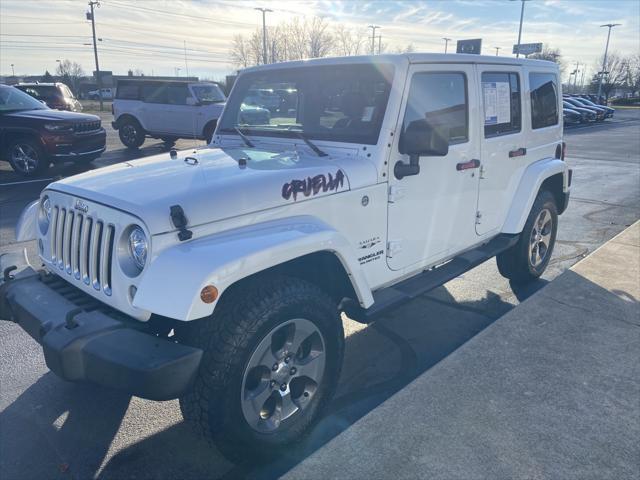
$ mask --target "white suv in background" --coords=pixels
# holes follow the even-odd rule
[[[120,80],[117,86],[116,95],[112,108],[114,119],[112,123],[113,128],[119,131],[119,136],[123,144],[129,148],[138,148],[144,143],[145,137],[160,138],[170,146],[179,138],[192,138],[210,140],[223,109],[226,98],[220,87],[213,83],[177,81],[137,80]]]

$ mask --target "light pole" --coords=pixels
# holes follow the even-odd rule
[[[91,20],[92,26],[93,45],[95,61],[96,69],[96,77],[98,90],[98,94],[100,107],[100,111],[103,111],[102,84],[101,76],[99,66],[97,48],[95,25],[95,6],[100,6],[99,0],[90,0],[88,4],[90,6],[91,12],[87,14],[87,18]]]
[[[448,42],[452,40],[451,38],[443,37],[442,38],[445,42],[445,49],[444,53],[446,54],[448,49]]]
[[[502,48],[500,47],[494,47],[496,51],[496,56],[499,56],[499,50]]]
[[[262,12],[263,34],[263,64],[267,64],[267,56],[266,35],[266,13],[268,12],[272,12],[274,11],[266,8],[257,7],[253,10],[257,10]]]
[[[577,79],[579,71],[579,66],[580,66],[579,62],[576,62],[576,67],[574,71],[574,84],[573,93],[576,93]]]
[[[372,55],[375,54],[375,40],[376,36],[375,33],[376,29],[381,28],[380,26],[376,25],[367,25],[369,26],[367,27],[372,29],[371,46],[371,53]]]
[[[521,41],[521,38],[523,23],[524,12],[525,2],[529,0],[520,0],[521,2],[521,11],[519,27],[517,46],[516,53],[516,58],[519,58],[519,53]],[[513,1],[517,1],[515,0],[510,0]]]
[[[606,68],[606,63],[607,57],[610,38],[612,28],[622,24],[604,24],[599,27],[608,27],[608,32],[607,39],[604,56],[603,61],[602,69],[600,73],[600,77],[598,91],[598,101],[600,101],[603,79]]]
[[[12,76],[15,77],[15,74],[14,65],[12,62],[11,66],[12,70]]]

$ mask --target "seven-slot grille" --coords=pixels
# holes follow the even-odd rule
[[[60,270],[76,280],[92,286],[96,290],[102,290],[107,296],[112,294],[112,262],[114,246],[115,226],[86,214],[59,206],[54,206],[52,211],[51,236],[50,246],[51,262]]]
[[[100,130],[101,126],[101,121],[95,121],[93,122],[88,122],[78,123],[73,125],[73,129],[75,133],[88,133]]]

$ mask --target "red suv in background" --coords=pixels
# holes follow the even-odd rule
[[[21,90],[10,86],[0,85],[0,160],[8,161],[16,172],[25,176],[33,176],[43,173],[52,162],[72,161],[76,163],[87,163],[100,156],[106,147],[106,133],[98,116],[65,111],[52,110]]]
[[[21,83],[15,86],[26,93],[43,102],[50,108],[54,109],[78,112],[82,111],[82,105],[75,97],[69,88],[63,83]]]

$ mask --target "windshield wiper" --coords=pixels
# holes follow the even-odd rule
[[[255,148],[255,146],[247,136],[242,131],[239,126],[234,126],[235,131],[236,131],[243,141],[247,147],[251,148]]]
[[[297,136],[305,142],[307,146],[313,150],[318,156],[319,157],[324,157],[329,155],[323,151],[319,148],[313,143],[311,141],[303,132],[299,131],[293,131],[296,135]]]

